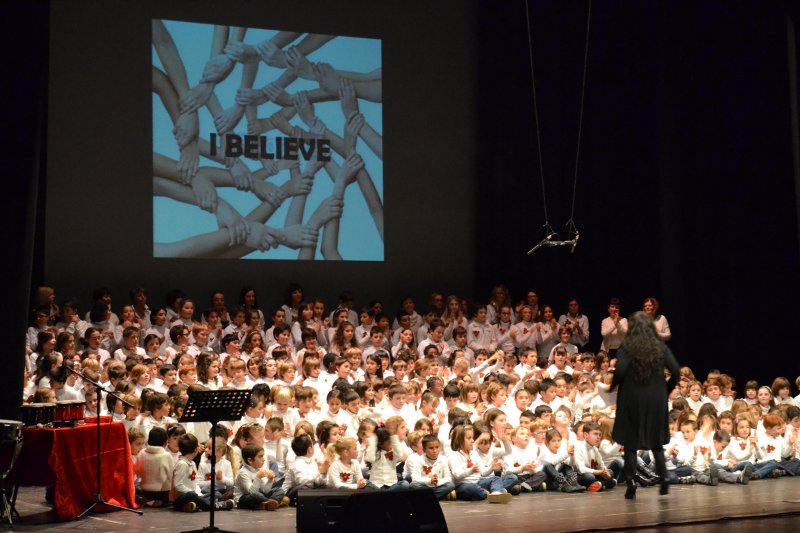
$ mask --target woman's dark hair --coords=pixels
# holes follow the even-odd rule
[[[628,333],[620,348],[631,358],[633,380],[639,383],[644,383],[650,380],[653,375],[664,368],[664,358],[661,341],[657,337],[652,319],[641,311],[636,311],[628,320],[629,328]]]
[[[94,304],[90,312],[90,318],[91,322],[96,323],[101,322],[105,320],[105,313],[108,311],[109,307],[106,303],[98,300]]]
[[[41,355],[44,344],[45,344],[54,338],[54,334],[48,330],[38,332],[37,337],[37,342],[36,351]]]
[[[295,290],[299,290],[301,293],[301,302],[304,295],[303,287],[296,283],[290,283],[287,287],[284,294],[284,302],[287,306],[291,307],[292,303],[292,294]]]
[[[198,382],[204,384],[208,384],[208,369],[211,364],[216,361],[215,354],[208,352],[201,352],[198,357],[197,366],[196,365],[197,371]]]
[[[239,296],[239,306],[242,308],[246,308],[245,300],[245,296],[248,292],[253,291],[255,297],[252,309],[258,309],[258,305],[257,294],[255,288],[251,286],[244,286],[241,290]]]

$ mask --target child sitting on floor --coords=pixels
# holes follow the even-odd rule
[[[274,511],[278,507],[289,503],[282,488],[272,486],[277,474],[265,466],[265,458],[264,449],[258,445],[248,444],[241,449],[243,464],[236,478],[234,486],[234,496],[239,508],[245,509]]]
[[[199,450],[199,444],[197,438],[191,434],[184,434],[179,441],[179,446],[181,457],[175,466],[172,479],[171,492],[174,509],[190,513],[200,509],[206,511],[212,509],[209,496],[203,496],[197,480],[197,471],[194,460]],[[215,502],[215,508],[222,510],[232,510],[235,506],[233,500]]]

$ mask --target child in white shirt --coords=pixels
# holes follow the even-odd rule
[[[242,457],[243,463],[234,483],[234,497],[238,507],[244,509],[273,511],[280,506],[288,505],[289,501],[281,487],[274,487],[273,483],[279,473],[265,467],[265,456],[263,447],[252,444],[247,444],[242,449]]]
[[[194,459],[199,451],[199,444],[197,438],[191,434],[184,434],[179,441],[181,456],[173,471],[171,490],[171,496],[173,500],[173,508],[185,512],[193,512],[198,509],[206,511],[211,509],[210,497],[202,495],[197,478],[197,470],[194,463]],[[232,500],[218,501],[214,504],[216,509],[227,510],[232,510],[236,506]]]
[[[291,448],[296,457],[287,471],[286,477],[282,486],[292,506],[296,505],[297,499],[297,492],[302,489],[313,489],[325,486],[329,465],[325,462],[320,463],[313,458],[314,448],[311,438],[307,435],[301,435],[294,438],[291,443]]]
[[[167,430],[159,427],[151,430],[147,438],[147,447],[139,452],[136,464],[136,473],[140,477],[143,500],[146,505],[153,507],[158,507],[168,504],[170,487],[172,477],[173,463],[171,456],[164,447],[167,441]]]
[[[447,459],[441,454],[441,444],[437,436],[427,435],[422,439],[423,455],[411,466],[411,488],[432,488],[437,499],[455,500],[456,496],[455,489]]]
[[[348,437],[342,437],[333,445],[337,458],[329,467],[327,475],[327,486],[330,488],[352,490],[359,490],[371,485],[364,479],[358,459],[359,451],[356,439]],[[376,488],[373,484],[370,488]]]

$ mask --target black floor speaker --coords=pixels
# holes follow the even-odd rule
[[[447,526],[439,503],[431,490],[417,489],[397,492],[375,491],[305,490],[298,492],[296,527],[299,533],[314,533],[328,531],[359,531],[376,530],[381,533],[448,532]]]

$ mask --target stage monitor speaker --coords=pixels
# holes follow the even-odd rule
[[[330,531],[362,531],[377,529],[383,533],[411,533],[416,532],[447,533],[448,529],[439,503],[431,490],[422,489],[395,492],[375,491],[303,490],[298,493],[296,520],[296,528],[299,533],[314,533]]]

